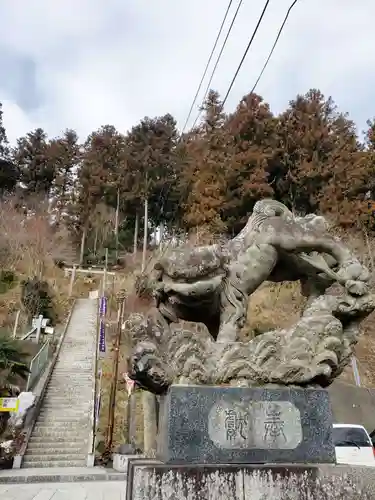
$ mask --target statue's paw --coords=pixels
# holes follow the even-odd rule
[[[338,270],[337,275],[343,280],[362,281],[368,281],[370,274],[368,269],[359,262],[355,261],[356,262],[350,262],[343,266]]]
[[[362,296],[368,293],[368,286],[365,282],[361,281],[348,280],[345,285],[345,287],[349,294],[358,296]]]

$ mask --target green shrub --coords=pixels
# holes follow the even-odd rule
[[[0,293],[5,293],[10,289],[14,287],[17,282],[17,280],[16,276],[14,272],[10,270],[1,270],[0,273]]]
[[[45,281],[41,281],[34,277],[34,278],[25,280],[21,283],[22,287],[21,301],[27,312],[30,320],[35,316],[42,315],[46,318],[49,318],[52,324],[56,322],[57,316],[53,302],[53,298],[48,283]]]

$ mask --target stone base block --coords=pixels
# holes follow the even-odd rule
[[[259,388],[225,387],[217,386],[187,386],[177,385],[171,387],[160,406],[158,449],[157,458],[167,464],[234,464],[281,463],[335,463],[335,451],[332,439],[332,413],[327,391],[319,389]]]
[[[273,465],[252,466],[212,465],[178,466],[165,465],[158,462],[136,460],[129,462],[126,500],[312,500],[375,500],[375,467],[372,471],[371,480],[363,483],[359,480],[360,474],[356,477],[346,471],[345,467],[326,465],[325,470],[321,470],[319,466]],[[338,469],[332,474],[331,469]]]

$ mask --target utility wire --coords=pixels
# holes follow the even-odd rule
[[[222,32],[224,25],[233,2],[233,0],[230,0],[229,2],[216,38],[215,42],[208,60],[202,77],[199,84],[187,117],[181,132],[179,141],[177,142],[182,142],[183,135],[195,105],[198,96],[204,80],[206,76],[208,69],[216,48]],[[172,186],[168,185],[166,194],[163,187],[159,197],[159,203],[163,195],[164,200],[166,195],[167,197],[171,187]],[[164,210],[164,202],[163,200],[161,207],[161,215]],[[225,44],[228,37],[228,33],[224,43]],[[218,63],[217,60],[215,67],[215,69]],[[237,15],[238,7],[235,15]],[[213,75],[211,75],[211,82]],[[221,56],[222,50],[219,56]],[[243,1],[241,0],[240,5]],[[194,124],[197,122],[195,120]]]
[[[222,22],[218,33],[212,50],[205,68],[203,75],[199,84],[197,90],[190,108],[189,112],[182,130],[181,135],[184,133],[185,129],[190,118],[192,112],[199,93],[205,77],[207,73],[209,65],[211,61],[217,45],[224,26],[226,20],[230,9],[233,2],[233,0],[230,0],[227,8]]]
[[[270,0],[267,0],[264,7],[256,26],[252,35],[245,51],[238,67],[233,78],[226,94],[222,103],[223,108],[225,104],[231,90],[240,70],[248,52],[252,44],[256,34],[263,19],[265,13],[267,9],[270,2]]]
[[[297,2],[297,0],[294,0],[292,4],[290,6],[288,10],[281,26],[278,32],[277,36],[273,45],[266,61],[253,87],[250,93],[250,94],[254,93],[255,89],[257,86],[270,60],[281,35],[287,20],[291,11]]]
[[[211,83],[213,79],[215,73],[223,52],[230,34],[232,29],[240,8],[244,0],[240,0],[230,26],[228,30],[227,34],[217,58],[215,65],[212,72],[208,83],[202,100],[202,104],[203,104],[210,89]],[[191,128],[193,129],[195,126],[202,112],[202,109],[200,109],[198,114]]]

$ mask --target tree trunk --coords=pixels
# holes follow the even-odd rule
[[[79,265],[82,266],[84,257],[85,244],[87,231],[87,225],[85,225],[82,232],[81,243],[80,254]]]
[[[118,187],[117,192],[117,201],[116,208],[115,227],[116,247],[116,260],[118,259],[118,255],[119,239],[118,235],[119,221],[119,211],[120,195],[120,191]]]
[[[144,203],[144,233],[143,246],[142,261],[142,265],[141,272],[144,272],[146,265],[146,254],[147,250],[148,234],[148,199],[146,195]]]
[[[137,249],[138,238],[139,228],[139,213],[136,213],[135,225],[134,232],[134,237],[133,250],[133,254],[134,258],[136,257]]]
[[[161,253],[163,249],[163,245],[164,231],[165,230],[164,226],[164,222],[163,221],[160,223],[159,230],[159,247],[160,253]]]
[[[98,228],[96,227],[95,231],[94,248],[94,254],[96,257],[97,253],[97,249],[98,235]]]

